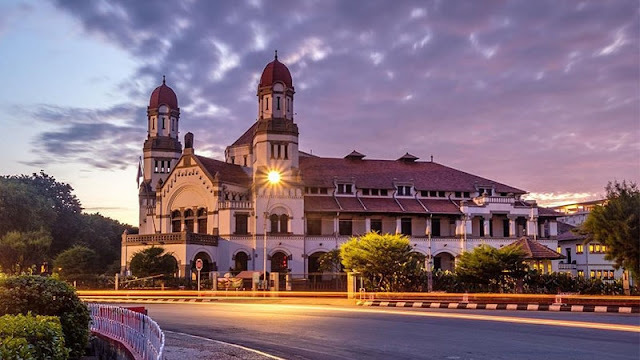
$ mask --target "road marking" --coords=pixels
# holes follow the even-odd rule
[[[208,338],[200,336],[184,333],[166,330],[162,330],[166,333],[176,334],[179,335],[186,336],[202,340],[216,343],[229,346],[235,347],[267,357],[271,359],[281,360],[285,360],[284,358],[278,357],[259,350],[254,349],[250,348],[240,345],[236,344]]]

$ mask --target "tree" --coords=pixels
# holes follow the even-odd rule
[[[422,269],[420,256],[414,252],[409,240],[404,235],[380,234],[372,232],[359,237],[354,237],[340,246],[340,255],[342,263],[347,270],[360,273],[368,282],[374,290],[387,291],[402,291],[414,287]]]
[[[99,269],[113,268],[112,264],[116,262],[119,269],[120,263],[121,235],[126,228],[131,233],[135,233],[136,229],[129,225],[123,224],[117,221],[96,213],[97,214],[83,214],[79,219],[78,231],[75,235],[74,243],[94,250],[96,254],[96,265],[95,270],[102,272]]]
[[[97,257],[96,252],[91,249],[80,245],[76,245],[62,252],[55,258],[54,265],[54,271],[60,274],[63,279],[71,281],[75,280],[79,280],[85,277],[96,272],[98,265],[96,262]]]
[[[164,253],[164,247],[152,247],[136,252],[133,256],[130,263],[130,268],[134,276],[143,277],[164,274],[166,278],[173,276],[177,269],[177,260],[169,253]]]
[[[621,184],[616,181],[607,183],[607,200],[605,205],[592,210],[578,231],[587,236],[587,241],[594,241],[605,245],[607,249],[605,259],[614,261],[616,269],[622,267],[630,271],[636,282],[640,281],[640,192],[636,184],[632,182],[628,183],[624,180]]]
[[[11,231],[25,232],[38,230],[42,228],[49,229],[55,223],[56,215],[52,201],[39,194],[33,187],[7,178],[0,177],[0,237]]]
[[[10,274],[19,274],[28,273],[32,270],[34,266],[38,267],[46,260],[48,251],[51,244],[51,237],[47,231],[43,230],[37,231],[21,232],[13,231],[9,232],[0,238],[0,266],[3,272]]]
[[[318,260],[319,266],[319,270],[323,272],[337,273],[342,271],[341,261],[340,254],[340,249],[333,249],[321,255]]]
[[[509,246],[499,249],[483,244],[473,249],[472,251],[464,252],[459,258],[456,265],[456,275],[464,282],[473,287],[479,285],[480,289],[492,291],[499,291],[504,283],[509,278],[513,280],[521,279],[526,272],[526,266],[524,263],[524,253],[518,248]]]

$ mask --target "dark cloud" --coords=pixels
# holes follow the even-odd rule
[[[202,1],[173,2],[155,1],[56,1],[57,7],[79,19],[87,33],[123,48],[140,62],[136,76],[146,83],[158,83],[163,73],[177,93],[182,111],[182,132],[194,131],[200,149],[217,155],[256,120],[256,79],[276,48],[293,73],[302,149],[329,156],[342,156],[355,148],[371,157],[394,158],[408,151],[426,159],[433,153],[437,161],[533,191],[574,191],[577,187],[600,188],[612,177],[638,179],[639,130],[640,28],[637,1],[596,2],[518,1],[404,1],[391,4],[387,1],[272,1],[224,2]],[[100,139],[101,147],[93,158],[98,167],[115,160],[115,155],[132,156],[125,151],[140,152],[145,121],[108,126],[101,110],[83,110],[71,125],[65,123],[65,116],[75,115],[55,108],[43,108],[38,115],[63,126],[62,130],[43,133],[40,139],[45,149],[61,149],[56,153],[64,157]],[[150,93],[154,86],[144,89],[132,82],[121,85],[132,97]],[[123,115],[146,104],[126,104],[122,108]]]

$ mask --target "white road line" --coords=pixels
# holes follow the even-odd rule
[[[166,333],[169,333],[179,335],[186,336],[202,340],[239,348],[251,352],[267,357],[271,359],[281,360],[285,360],[284,358],[278,357],[274,355],[269,354],[262,351],[250,348],[240,345],[217,340],[190,334],[172,331],[166,330],[162,330]]]

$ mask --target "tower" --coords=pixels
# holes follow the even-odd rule
[[[284,177],[296,172],[298,167],[298,128],[293,119],[294,88],[292,84],[292,78],[288,69],[283,63],[279,62],[276,51],[274,60],[264,68],[257,90],[258,104],[258,118],[252,143],[254,160],[253,167],[254,178],[260,172],[276,170],[282,173]]]
[[[139,189],[140,213],[140,233],[154,233],[153,218],[148,222],[155,206],[155,194],[156,188],[166,181],[167,176],[181,155],[182,146],[178,139],[179,118],[180,112],[176,94],[166,83],[164,76],[161,84],[151,94],[149,105],[147,111],[148,134],[143,147],[144,180]]]

